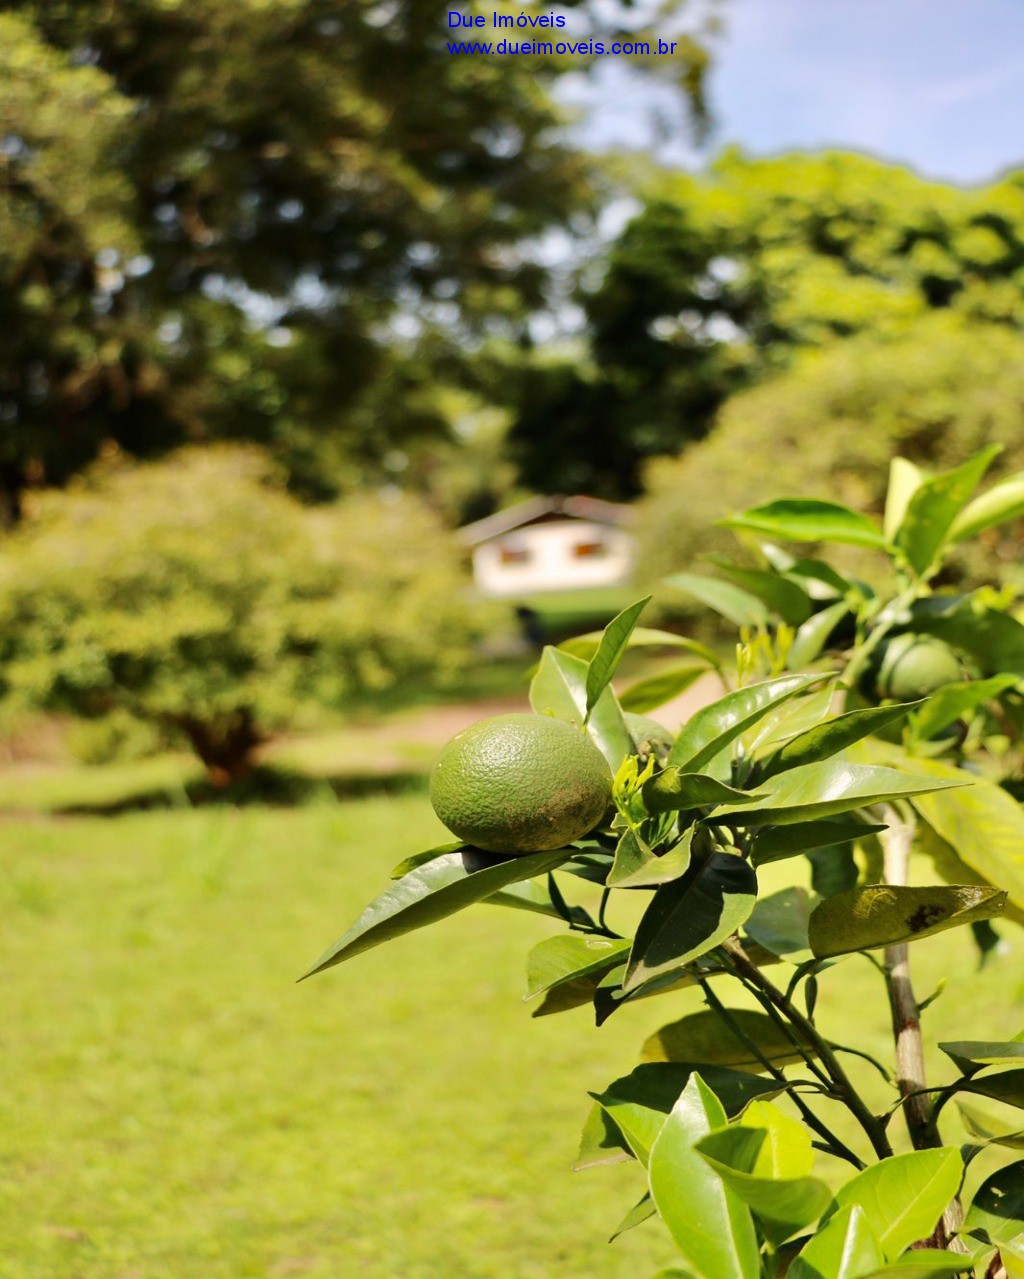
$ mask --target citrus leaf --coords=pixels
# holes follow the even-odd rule
[[[684,692],[707,672],[707,668],[699,665],[681,665],[668,668],[648,677],[635,681],[620,693],[620,703],[624,711],[642,714],[662,706]]]
[[[950,531],[950,541],[957,542],[966,540],[983,530],[1019,517],[1024,513],[1024,473],[1018,473],[996,485],[969,503],[956,517]]]
[[[714,1131],[697,1143],[696,1149],[761,1222],[766,1237],[774,1244],[779,1244],[799,1229],[817,1220],[832,1200],[831,1192],[825,1183],[811,1176],[759,1168],[759,1156],[769,1144],[766,1129],[745,1123]],[[810,1141],[808,1137],[807,1148],[810,1155]],[[793,1124],[802,1133],[800,1126]]]
[[[760,1059],[747,1045],[746,1041],[753,1043],[764,1058],[773,1064],[779,1065],[802,1060],[802,1055],[787,1035],[763,1012],[734,1008],[727,1011],[744,1038],[738,1038],[716,1012],[709,1010],[691,1014],[660,1029],[644,1043],[641,1055],[645,1062],[698,1062],[702,1071],[708,1065],[751,1068],[757,1071],[764,1069]],[[815,1050],[808,1043],[805,1050],[814,1056]]]
[[[884,824],[866,824],[853,819],[824,819],[817,821],[806,821],[796,825],[761,828],[757,831],[751,855],[755,867],[797,855],[810,849],[819,849],[850,842],[887,829]]]
[[[961,1084],[961,1090],[980,1095],[1024,1109],[1024,1068],[1002,1072],[994,1075],[984,1075],[975,1077]]]
[[[704,954],[730,935],[749,917],[756,899],[757,883],[755,874],[747,863],[734,854],[714,853],[702,861],[693,863],[682,877],[658,888],[639,923],[629,958],[623,989],[627,992],[655,976],[671,971]]]
[[[726,1123],[724,1107],[696,1072],[687,1084],[663,1126],[650,1154],[649,1178],[652,1197],[681,1254],[686,1271],[698,1279],[757,1279],[761,1272],[757,1237],[750,1211],[707,1165],[695,1148],[700,1139]]]
[[[664,585],[681,591],[692,596],[739,627],[756,627],[767,622],[768,612],[764,604],[755,596],[731,583],[696,574],[680,573],[664,578]]]
[[[693,715],[680,732],[669,756],[669,762],[688,772],[698,772],[736,738],[759,721],[775,706],[821,680],[821,675],[791,674],[754,684],[727,694]]]
[[[623,958],[631,945],[627,940],[585,935],[578,933],[568,933],[545,939],[532,948],[527,958],[527,999],[532,998],[563,982],[595,972],[605,972]]]
[[[598,648],[589,664],[585,685],[585,710],[588,715],[608,686],[625,651],[630,637],[642,612],[652,597],[648,596],[629,606],[613,618],[603,632]]]
[[[620,708],[610,687],[605,688],[587,718],[587,679],[589,667],[585,661],[547,645],[529,689],[532,709],[539,714],[551,715],[586,730],[615,773],[624,758],[633,753],[634,747]]]
[[[948,1251],[933,1249],[916,1249],[880,1268],[872,1270],[860,1279],[941,1279],[973,1269],[974,1255],[954,1254]]]
[[[918,486],[912,495],[893,541],[911,567],[919,576],[931,569],[939,553],[947,543],[954,520],[967,503],[994,458],[1001,450],[1001,445],[992,445],[982,450],[960,466],[931,477]]]
[[[818,897],[802,886],[794,886],[779,891],[758,901],[750,917],[744,925],[745,932],[768,951],[780,956],[810,949],[808,931],[810,915],[818,903]]]
[[[585,909],[576,905],[568,907],[555,902],[550,891],[542,880],[526,880],[508,886],[484,899],[482,904],[500,906],[538,914],[572,924],[594,927],[594,921]]]
[[[972,785],[959,791],[936,792],[915,797],[913,804],[922,817],[956,852],[961,859],[988,882],[1005,889],[1014,907],[1024,908],[1024,815],[1019,804],[1005,791],[986,779],[972,776]],[[961,771],[944,762],[915,759],[912,766],[923,774],[944,780],[954,780]]]
[[[889,480],[885,504],[883,527],[884,534],[889,543],[893,540],[903,520],[912,496],[927,477],[919,468],[907,459],[895,456],[890,463]]]
[[[885,540],[881,531],[866,517],[842,505],[814,499],[781,499],[748,510],[739,515],[717,522],[720,526],[746,530],[787,541],[836,543],[878,548],[884,548]]]
[[[749,827],[765,825],[785,825],[823,818],[891,800],[956,786],[967,786],[969,779],[962,776],[952,779],[918,775],[880,766],[854,764],[832,760],[798,766],[769,779],[760,787],[761,797],[754,807],[727,805],[715,811],[714,820],[725,824]]]
[[[716,557],[713,562],[722,573],[743,590],[757,598],[788,625],[798,626],[810,617],[812,606],[810,596],[802,585],[780,574],[758,569],[746,568],[723,561]]]
[[[463,841],[456,840],[407,857],[390,872],[390,879],[400,879],[413,870],[439,857],[449,853],[463,850],[471,847]]]
[[[506,858],[472,849],[445,854],[410,872],[368,906],[341,939],[326,951],[300,979],[304,979],[400,935],[433,923],[492,895],[508,885],[550,871],[573,855],[570,848],[554,850]]]
[[[605,973],[601,969],[576,978],[568,979],[545,992],[541,1000],[531,1013],[533,1019],[552,1015],[591,1005]]]
[[[1015,1065],[1024,1062],[1024,1031],[1012,1041],[964,1041],[942,1042],[937,1046],[952,1059],[962,1071],[989,1065]]]
[[[835,1201],[837,1209],[860,1207],[876,1233],[884,1254],[883,1261],[891,1261],[914,1243],[929,1236],[959,1187],[964,1165],[959,1151],[952,1146],[891,1156],[861,1171],[836,1192]]]
[[[647,812],[653,815],[673,811],[683,811],[699,807],[712,807],[725,803],[740,804],[752,802],[761,797],[756,793],[742,791],[725,784],[708,775],[697,772],[683,772],[671,765],[645,783],[642,790],[643,801]]]
[[[852,611],[846,600],[840,600],[816,613],[800,625],[794,638],[788,654],[787,665],[792,670],[797,670],[816,660],[826,648],[829,639],[838,625]]]
[[[655,1216],[657,1211],[649,1192],[645,1192],[636,1205],[627,1212],[610,1236],[608,1242],[612,1243],[623,1234]],[[671,1273],[662,1271],[662,1275]]]
[[[759,776],[762,780],[795,767],[824,760],[837,754],[861,739],[905,717],[909,711],[923,703],[912,702],[900,705],[862,709],[847,712],[794,736],[760,765]]]
[[[958,1100],[957,1105],[965,1128],[970,1137],[986,1145],[996,1145],[1011,1149],[1024,1150],[1024,1130],[1008,1126],[1000,1119],[979,1108]]]
[[[1024,1159],[997,1170],[979,1187],[967,1212],[963,1228],[965,1232],[979,1232],[991,1240],[1014,1240],[1024,1233]]]
[[[833,1214],[825,1228],[820,1228],[792,1262],[787,1273],[787,1279],[860,1279],[886,1261],[876,1234],[862,1208],[855,1205]]]
[[[634,831],[627,830],[620,839],[612,869],[608,876],[607,885],[614,888],[632,888],[656,886],[677,879],[684,874],[690,865],[693,830],[688,831],[671,849],[660,855],[655,854]]]
[[[948,929],[1000,915],[1007,896],[1000,890],[973,885],[912,887],[905,886],[867,885],[836,893],[822,901],[810,915],[809,938],[812,950],[817,957],[825,958],[917,940]]]
[[[753,1099],[777,1096],[784,1086],[775,1080],[728,1068],[684,1063],[657,1062],[638,1065],[628,1074],[615,1080],[600,1093],[590,1093],[596,1102],[585,1125],[577,1168],[618,1161],[633,1154],[624,1134],[612,1115],[625,1112],[628,1107],[642,1108],[659,1114],[658,1126],[664,1122],[695,1071],[699,1070],[719,1098],[728,1116],[739,1115]]]
[[[711,649],[697,641],[664,630],[637,626],[629,636],[626,646],[627,650],[638,648],[666,648],[684,650],[702,658],[710,666],[716,668],[720,665],[718,657]],[[588,661],[595,655],[599,648],[603,632],[591,632],[564,641],[558,645],[558,649]]]
[[[946,685],[931,695],[914,717],[914,732],[919,739],[926,740],[947,727],[960,717],[974,711],[977,707],[1019,684],[1019,678],[1011,674],[1003,674],[986,679],[956,682]]]

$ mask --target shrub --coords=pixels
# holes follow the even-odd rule
[[[459,670],[475,628],[453,544],[429,514],[411,499],[362,495],[334,507],[304,508],[279,487],[259,452],[227,448],[184,451],[162,464],[132,467],[109,465],[72,492],[47,494],[27,526],[7,540],[0,563],[0,673],[8,700],[95,717],[116,709],[184,735],[215,778],[223,783],[242,775],[266,730],[287,724],[306,703],[342,705],[353,696],[426,675],[444,679]]]

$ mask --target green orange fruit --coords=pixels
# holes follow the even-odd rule
[[[608,764],[589,738],[572,725],[544,715],[513,713],[482,720],[461,731],[442,748],[431,777],[430,798],[438,818],[460,839],[485,851],[519,854],[560,848],[592,830],[604,814],[611,798],[611,774]]]
[[[930,636],[905,633],[894,637],[885,644],[876,679],[876,688],[880,697],[903,701],[910,701],[925,697],[947,684],[963,679],[961,664],[954,650],[941,640]]]

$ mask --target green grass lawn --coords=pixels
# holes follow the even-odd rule
[[[187,808],[119,816],[5,819],[0,876],[0,964],[5,975],[0,1062],[0,1276],[4,1279],[619,1279],[645,1279],[672,1256],[657,1226],[646,1225],[609,1247],[603,1237],[640,1193],[633,1166],[570,1173],[579,1128],[590,1104],[585,1094],[631,1067],[645,1034],[699,1004],[692,991],[626,1009],[597,1031],[584,1010],[533,1022],[521,1000],[525,948],[556,929],[541,918],[481,906],[297,986],[292,979],[344,930],[400,858],[443,836],[422,794],[293,808]],[[921,993],[947,976],[947,990],[928,1013],[929,1038],[995,1037],[1021,1029],[1021,939],[1008,931],[1012,952],[978,975],[967,937],[948,933],[915,946]],[[849,974],[842,1004],[824,1017],[825,1030],[872,1052],[887,1053],[888,1012],[875,974],[857,958],[822,977],[822,1006]],[[778,886],[791,863],[770,868]]]

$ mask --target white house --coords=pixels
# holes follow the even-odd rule
[[[489,597],[513,597],[529,593],[627,585],[632,577],[635,558],[635,541],[625,526],[633,515],[630,507],[583,496],[561,497],[535,497],[462,528],[459,537],[471,549],[474,578],[480,593]]]

